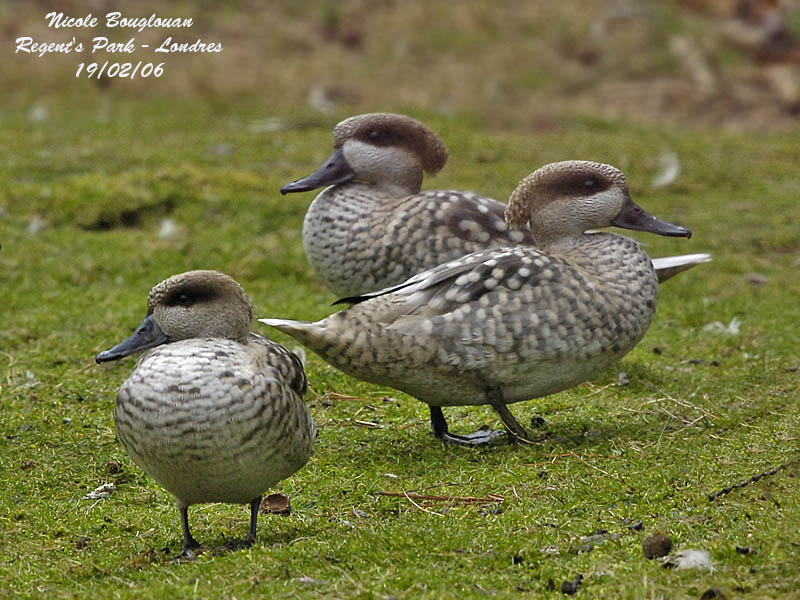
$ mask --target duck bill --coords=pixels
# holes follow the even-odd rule
[[[310,191],[325,186],[338,184],[347,182],[351,180],[355,177],[355,173],[350,166],[344,156],[342,148],[335,148],[330,156],[322,166],[315,172],[303,178],[290,183],[283,186],[280,190],[282,194]]]
[[[690,238],[693,233],[689,229],[669,223],[650,214],[639,206],[629,197],[618,215],[611,223],[615,226],[632,230],[644,231],[664,236]]]
[[[107,362],[120,359],[136,352],[154,347],[169,342],[167,337],[156,323],[153,315],[149,314],[142,322],[131,336],[122,342],[112,348],[97,355],[95,359],[97,363]]]

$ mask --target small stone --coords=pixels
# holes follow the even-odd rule
[[[524,557],[518,554],[514,554],[512,557],[512,564],[522,564],[524,561]]]
[[[709,588],[700,596],[700,600],[727,600],[727,598],[723,592],[718,588]]]
[[[749,272],[746,276],[748,282],[755,285],[762,285],[768,283],[768,278],[762,274],[754,272]]]
[[[644,539],[642,545],[643,551],[646,558],[651,559],[668,555],[672,548],[673,543],[670,537],[661,533],[654,533]]]
[[[576,593],[582,581],[583,577],[581,574],[578,574],[573,581],[564,581],[561,585],[561,592],[568,595],[572,595]]]
[[[481,508],[478,512],[479,516],[497,515],[502,514],[504,509],[499,505],[495,505],[493,506],[489,506]]]
[[[108,461],[105,466],[106,473],[111,475],[116,474],[122,471],[122,466],[119,462],[115,461]]]
[[[83,549],[87,547],[89,542],[91,538],[85,536],[81,536],[76,539],[75,545],[76,549]]]
[[[538,429],[544,428],[548,425],[546,421],[541,415],[536,415],[531,418],[531,428]]]
[[[739,546],[737,545],[735,548],[736,552],[742,554],[748,555],[753,553],[753,551],[752,547],[748,546],[743,546],[745,547]]]
[[[626,387],[630,384],[630,380],[628,375],[624,371],[618,372],[616,384],[619,387]]]

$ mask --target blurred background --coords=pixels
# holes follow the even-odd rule
[[[469,115],[488,128],[521,132],[557,128],[561,119],[571,114],[753,129],[795,127],[800,116],[800,0],[566,0],[545,3],[526,0],[442,2],[403,0],[168,2],[117,3],[109,0],[0,2],[0,33],[3,39],[0,107],[29,107],[31,120],[46,119],[57,107],[104,98],[188,98],[223,113],[237,106],[260,106],[265,118],[295,113],[343,115],[371,110],[416,110],[445,115]],[[154,54],[142,49],[131,55],[54,54],[41,58],[14,53],[14,39],[29,35],[38,41],[68,41],[73,35],[87,43],[93,35],[157,45],[169,34],[177,41],[217,41],[225,48],[220,54]],[[192,29],[109,30],[101,23],[96,30],[48,29],[43,15],[54,10],[79,18],[89,12],[100,17],[110,10],[121,10],[124,16],[192,17]],[[148,61],[167,63],[162,78],[88,81],[74,76],[78,62],[95,60]],[[278,120],[261,126],[280,128]]]

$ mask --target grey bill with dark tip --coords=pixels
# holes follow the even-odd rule
[[[632,230],[644,231],[664,236],[691,238],[692,233],[689,229],[669,223],[650,214],[628,198],[625,204],[616,218],[610,223],[615,226]]]
[[[347,182],[355,177],[355,173],[347,162],[341,148],[335,148],[330,156],[322,166],[315,172],[303,178],[283,186],[280,190],[282,194],[309,191],[325,186],[338,184]]]
[[[95,359],[97,363],[100,363],[120,359],[136,352],[154,347],[169,342],[167,337],[156,323],[153,314],[146,317],[131,336],[122,342],[112,348],[97,355]]]

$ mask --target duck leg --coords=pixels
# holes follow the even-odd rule
[[[174,557],[174,560],[195,560],[197,557],[197,551],[202,547],[191,534],[190,532],[188,520],[188,506],[179,506],[180,513],[183,532],[183,547],[181,553]]]
[[[249,531],[243,542],[245,547],[250,547],[256,542],[257,521],[262,499],[262,495],[251,501],[250,508],[251,508],[250,527]]]
[[[481,430],[465,435],[451,434],[441,408],[437,406],[429,406],[432,426],[435,437],[447,442],[458,445],[469,446],[478,446],[490,444],[495,440],[505,435],[504,431]]]
[[[223,548],[228,551],[233,551],[252,547],[256,540],[257,525],[258,515],[260,508],[262,497],[260,496],[250,502],[250,508],[251,512],[250,517],[250,525],[248,533],[244,539],[240,540],[229,540],[224,544]]]
[[[532,440],[526,430],[516,419],[510,411],[505,403],[501,401],[492,401],[491,405],[501,418],[506,427],[510,433],[512,442],[519,441],[530,443],[536,442]],[[491,395],[496,397],[500,393],[494,392]]]

